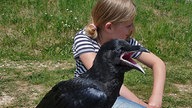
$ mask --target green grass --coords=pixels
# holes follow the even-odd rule
[[[72,48],[73,39],[76,32],[84,27],[89,20],[90,12],[95,0],[15,0],[1,0],[0,3],[0,106],[8,108],[23,107],[34,107],[48,90],[50,90],[53,85],[59,81],[68,79],[73,77],[73,73],[75,68],[75,63],[73,59]],[[167,66],[167,77],[163,102],[163,108],[183,108],[188,107],[192,104],[191,100],[192,90],[192,76],[191,78],[192,70],[192,17],[192,0],[149,0],[145,1],[139,0],[135,0],[137,7],[137,16],[135,20],[136,31],[135,38],[139,40],[144,46],[164,60]],[[147,101],[151,93],[152,83],[152,73],[150,69],[145,68],[146,76],[134,71],[125,74],[125,84],[141,98]],[[10,97],[4,102],[1,98]]]
[[[92,1],[76,1],[75,3],[71,0],[46,1],[48,0],[11,0],[7,1],[3,0],[1,2],[1,18],[0,22],[1,26],[0,32],[2,36],[0,46],[4,48],[0,50],[1,58],[7,58],[13,60],[38,59],[49,59],[53,58],[58,59],[71,57],[71,50],[72,40],[74,33],[78,30],[83,27],[88,20],[88,16],[87,13],[90,13],[90,9],[92,5]],[[88,5],[81,5],[86,4]]]

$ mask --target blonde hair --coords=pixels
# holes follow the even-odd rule
[[[92,20],[90,24],[89,24],[85,27],[85,31],[87,35],[94,39],[98,37],[98,33],[99,31],[102,27],[104,25],[108,22],[114,23],[119,23],[123,22],[128,21],[131,19],[135,17],[136,13],[136,8],[132,0],[98,0],[97,4],[95,6],[92,11],[91,16]]]

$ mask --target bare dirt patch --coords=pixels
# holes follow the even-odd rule
[[[18,85],[17,92],[18,93],[23,95],[20,96],[24,96],[19,98],[26,98],[27,96],[27,100],[34,100],[32,101],[28,101],[24,103],[27,105],[32,107],[36,107],[32,105],[34,105],[33,101],[38,99],[40,94],[44,93],[46,88],[44,86],[40,85],[33,85],[23,81],[17,81],[16,84]],[[18,96],[17,94],[16,97]]]
[[[26,106],[29,108],[34,108],[36,104],[35,101],[37,102],[40,96],[48,91],[46,87],[42,85],[38,85],[32,84],[28,82],[21,79],[20,79],[16,81],[9,81],[14,83],[12,84],[16,84],[11,88],[15,90],[12,90],[2,89],[2,91],[0,91],[0,108],[6,108],[12,106],[17,106],[18,103],[23,103],[23,105],[18,107]],[[63,70],[73,68],[75,63],[71,62],[63,61],[41,61],[43,62],[37,61],[18,61],[4,60],[0,60],[0,68],[2,68],[2,72],[1,70],[0,73],[0,80],[13,79],[19,75],[24,75],[29,74],[33,72],[44,70],[44,69],[49,70]],[[5,73],[8,71],[3,71],[3,70],[7,68],[9,69],[13,69],[18,73],[23,73],[21,74],[15,75],[15,73],[11,74],[11,76],[9,76]]]
[[[8,95],[7,93],[3,92],[2,91],[0,98],[0,106],[6,106],[12,103],[13,103],[14,97]]]
[[[174,84],[179,90],[181,93],[192,93],[192,85],[190,84],[182,85],[184,84]]]
[[[74,63],[72,62],[61,61],[55,62],[57,61],[52,62],[54,61],[45,61],[41,62],[37,61],[17,61],[3,60],[0,64],[0,68],[8,68],[23,69],[29,69],[40,70],[46,68],[49,70],[63,69],[67,69],[73,67],[74,67]]]

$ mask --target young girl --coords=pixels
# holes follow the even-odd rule
[[[141,45],[133,38],[134,28],[134,24],[133,24],[136,13],[136,8],[134,4],[131,0],[98,0],[98,1],[94,8],[93,8],[91,17],[92,17],[91,23],[87,25],[84,29],[77,33],[74,39],[73,50],[74,55],[76,62],[77,67],[75,73],[75,77],[77,77],[83,73],[88,69],[90,69],[93,64],[94,59],[101,45],[108,41],[112,39],[123,39],[128,40],[131,45]],[[141,108],[145,107],[152,108],[160,108],[162,104],[162,100],[165,80],[166,72],[165,65],[163,61],[151,52],[147,53],[147,52],[139,52],[135,53],[133,57],[153,70],[153,74],[154,80],[152,93],[149,99],[147,104],[141,100],[125,86],[123,84],[120,90],[120,95],[117,99],[112,108]]]

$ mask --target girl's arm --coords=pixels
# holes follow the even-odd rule
[[[86,68],[86,69],[90,69],[92,67],[94,59],[95,59],[96,55],[96,53],[92,52],[87,52],[89,53],[84,53],[80,54],[80,59]]]
[[[120,95],[132,101],[137,103],[146,107],[148,106],[146,103],[141,100],[132,92],[123,84],[121,87],[120,91]]]
[[[143,52],[138,58],[139,61],[144,64],[151,68],[153,71],[153,78],[154,76],[153,87],[152,94],[149,100],[148,104],[149,106],[147,107],[152,108],[160,108],[162,106],[162,102],[164,87],[166,75],[166,67],[163,61],[158,57],[152,53],[149,53]]]

